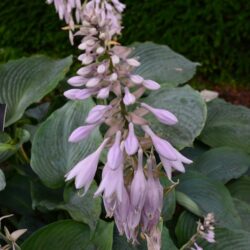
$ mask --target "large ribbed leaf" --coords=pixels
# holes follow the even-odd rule
[[[175,233],[177,238],[178,244],[180,247],[189,241],[192,236],[196,233],[197,229],[197,223],[199,219],[200,218],[187,211],[183,211],[179,218],[178,219],[175,229]]]
[[[216,243],[212,244],[204,241],[201,245],[202,246],[204,250],[249,250],[250,242],[250,233],[246,231],[240,230],[229,229],[221,228],[217,228],[219,229],[215,229],[215,237]]]
[[[205,123],[206,117],[206,105],[198,92],[194,90],[189,86],[184,87],[171,89],[163,88],[158,91],[154,92],[148,97],[142,101],[154,107],[166,109],[170,111],[175,114],[179,121],[176,125],[172,126],[163,125],[155,119],[152,115],[147,115],[153,128],[159,136],[161,136],[169,140],[177,148],[181,149],[187,146],[191,146],[194,140],[200,133]]]
[[[216,221],[220,226],[230,228],[241,228],[241,222],[236,210],[234,206],[232,198],[229,192],[222,183],[213,180],[199,173],[190,171],[180,176],[180,182],[178,186],[177,185],[177,190],[182,192],[188,196],[196,203],[197,203],[201,210],[203,211],[204,215],[208,213],[214,213],[215,215]]]
[[[22,145],[22,144],[26,142],[30,139],[30,135],[28,131],[23,129],[18,128],[15,132],[15,137],[13,140],[7,133],[1,132],[0,133],[0,162],[2,162],[4,161],[17,152]]]
[[[140,75],[147,79],[151,79],[156,81],[163,86],[177,86],[182,83],[186,82],[192,78],[196,72],[196,67],[200,64],[192,62],[181,55],[175,52],[166,45],[161,45],[150,42],[146,42],[144,43],[136,43],[131,45],[136,49],[132,52],[132,56],[138,56],[141,63],[140,67],[136,68],[135,73]]]
[[[86,223],[93,229],[95,228],[99,218],[101,211],[101,199],[100,197],[94,198],[93,197],[97,187],[95,183],[93,183],[88,191],[84,196],[77,192],[72,185],[65,188],[64,196],[65,204],[61,205],[60,208],[67,210],[70,214],[73,219],[77,221]]]
[[[35,56],[28,58],[23,58],[18,60],[12,61],[0,66],[0,103],[7,104],[6,126],[8,126],[21,118],[26,108],[31,104],[38,101],[57,86],[58,82],[64,77],[72,62],[71,56],[61,60],[55,60],[42,56]]]
[[[5,187],[6,185],[5,178],[4,174],[0,168],[0,191],[2,191]]]
[[[225,183],[234,178],[236,179],[246,172],[250,166],[250,156],[242,150],[233,148],[225,147],[215,148],[208,151],[196,160],[192,166],[192,168],[201,172],[212,179],[219,180]]]
[[[64,176],[76,163],[96,149],[101,141],[101,136],[98,130],[96,130],[86,139],[78,143],[72,143],[68,142],[68,138],[71,132],[76,128],[84,124],[84,121],[88,112],[93,107],[93,103],[90,99],[83,102],[79,101],[75,102],[71,101],[66,104],[60,109],[56,111],[40,126],[35,135],[33,142],[31,162],[32,169],[36,172],[44,184],[52,188],[59,187],[64,184]]]
[[[22,250],[53,250],[57,249],[64,250],[92,250],[96,249],[105,250],[111,250],[113,241],[113,223],[107,223],[103,221],[99,221],[96,231],[92,233],[87,225],[71,220],[64,220],[66,221],[61,221],[50,224],[42,228],[29,237],[21,246]]]
[[[200,136],[200,140],[206,144],[212,147],[228,146],[245,150],[246,152],[250,153],[250,125],[250,109],[242,106],[233,105],[224,101],[220,99],[216,99],[208,104],[208,116],[206,124]]]
[[[250,232],[250,205],[243,201],[235,198],[236,199],[233,199],[235,206],[241,219],[242,223],[242,228],[247,231]]]
[[[236,181],[232,183],[228,186],[230,192],[232,196],[236,198],[246,202],[250,205],[250,177],[246,176],[242,177]]]

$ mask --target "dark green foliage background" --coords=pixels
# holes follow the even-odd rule
[[[242,0],[177,0],[173,1],[169,0],[143,0],[139,1],[129,0],[123,0],[127,5],[127,9],[124,18],[124,30],[122,41],[126,44],[136,41],[152,41],[168,45],[177,52],[182,54],[192,60],[201,62],[203,66],[200,70],[199,76],[206,80],[218,80],[222,81],[235,80],[247,83],[249,80],[250,62],[249,64],[250,53],[247,47],[250,43],[250,1]],[[72,49],[67,39],[67,34],[59,29],[65,24],[59,21],[52,6],[46,6],[45,0],[0,0],[0,61],[5,61],[10,58],[16,58],[25,54],[40,53],[45,53],[51,56],[62,57],[72,53]]]

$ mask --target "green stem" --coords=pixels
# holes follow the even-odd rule
[[[192,246],[193,246],[199,236],[199,235],[198,231],[196,234],[192,236],[190,240],[179,249],[182,250],[188,249]]]

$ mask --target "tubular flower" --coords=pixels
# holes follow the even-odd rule
[[[77,36],[80,40],[78,47],[81,53],[77,58],[82,64],[76,75],[70,78],[67,83],[75,88],[67,90],[64,94],[68,99],[77,100],[84,100],[90,97],[100,99],[108,105],[97,105],[91,109],[83,125],[73,131],[69,138],[70,143],[86,139],[97,126],[104,124],[107,129],[103,142],[96,151],[88,156],[73,167],[66,175],[66,181],[75,180],[76,189],[84,188],[86,193],[95,175],[102,150],[106,147],[108,152],[107,161],[103,170],[101,183],[94,196],[102,195],[105,208],[108,216],[114,216],[119,232],[135,243],[139,232],[143,231],[146,235],[151,235],[159,221],[162,207],[163,189],[159,180],[159,173],[160,169],[155,166],[154,151],[156,151],[166,172],[167,177],[171,179],[173,169],[184,173],[185,169],[184,165],[192,162],[183,156],[166,140],[160,137],[150,127],[149,123],[144,116],[150,111],[162,124],[175,125],[178,121],[174,114],[166,110],[154,108],[145,103],[140,103],[140,98],[146,90],[157,90],[161,86],[156,82],[133,73],[136,67],[140,66],[139,58],[130,56],[132,49],[120,45],[117,41],[122,29],[121,22],[121,15],[125,7],[119,0],[90,0],[83,3],[79,0],[48,0],[48,4],[53,2],[60,17],[65,20],[70,31],[70,38]],[[142,162],[147,156],[146,165]],[[142,131],[143,134],[137,135],[138,131]],[[206,235],[208,239],[212,235]]]

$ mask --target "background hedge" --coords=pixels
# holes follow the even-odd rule
[[[136,41],[145,41],[147,40],[169,45],[173,49],[178,52],[183,54],[191,60],[201,62],[203,66],[200,70],[199,76],[206,80],[214,81],[232,81],[236,80],[247,84],[250,79],[248,72],[250,72],[250,62],[249,64],[250,53],[248,47],[250,43],[250,1],[242,0],[177,0],[173,1],[169,0],[143,0],[139,1],[129,0],[123,0],[127,5],[127,9],[124,18],[124,30],[122,41],[126,44]],[[52,6],[46,6],[45,0],[0,0],[0,60],[4,61],[24,55],[36,53],[44,53],[52,56],[61,57],[72,53],[72,49],[68,42],[66,32],[62,32],[60,28],[64,24],[59,21]]]

